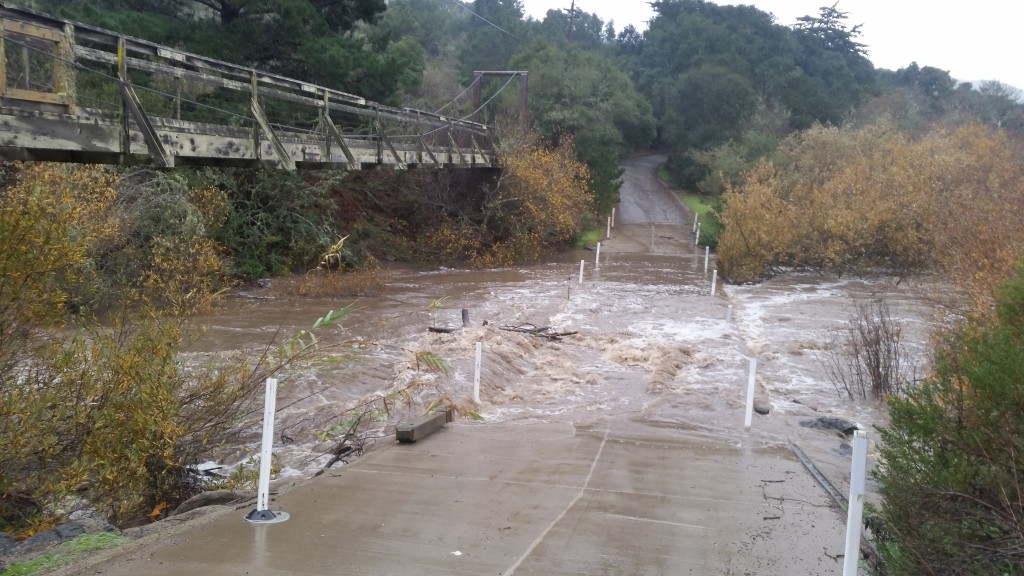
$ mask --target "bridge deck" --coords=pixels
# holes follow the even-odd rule
[[[496,165],[489,126],[418,110],[390,107],[343,92],[185,52],[83,24],[71,22],[0,2],[0,121],[0,158],[120,164],[256,166],[354,169],[386,165],[401,168],[417,166],[488,168]]]

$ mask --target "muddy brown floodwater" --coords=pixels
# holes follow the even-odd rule
[[[704,248],[693,243],[692,218],[653,176],[661,156],[646,156],[627,161],[621,203],[611,237],[602,242],[599,267],[593,251],[567,252],[540,264],[502,270],[389,270],[383,295],[357,300],[358,310],[344,320],[345,334],[375,343],[363,357],[331,367],[311,366],[283,375],[279,390],[277,426],[292,442],[274,447],[287,476],[310,477],[327,460],[313,435],[349,405],[425,377],[431,384],[408,411],[414,413],[439,395],[480,415],[479,433],[527,423],[594,431],[614,421],[617,433],[647,438],[661,435],[710,450],[742,470],[745,454],[769,454],[787,467],[785,474],[806,474],[787,450],[790,442],[802,448],[841,492],[849,491],[850,441],[836,432],[803,425],[825,415],[856,422],[874,438],[872,426],[885,423],[885,408],[872,402],[850,402],[839,395],[822,368],[831,331],[846,324],[855,300],[885,296],[901,321],[910,356],[923,367],[931,308],[931,282],[889,279],[839,279],[795,272],[757,285],[737,286],[719,284],[712,295],[713,254],[706,272]],[[237,293],[200,321],[210,328],[186,356],[195,361],[263,345],[279,330],[288,335],[311,324],[326,312],[351,303],[351,299],[296,296],[298,279],[274,279],[271,286]],[[761,520],[723,537],[721,555],[708,563],[709,573],[783,573],[781,566],[799,566],[797,573],[810,573],[808,566],[828,566],[821,573],[835,573],[833,557],[843,543],[824,551],[793,548],[805,563],[787,564],[787,552],[767,552],[799,534],[765,539],[766,528]],[[768,415],[754,415],[752,430],[743,429],[749,358],[758,359],[757,398],[772,407]],[[427,350],[448,360],[448,374],[417,373],[413,353]],[[499,328],[527,324],[576,333],[557,342]],[[480,404],[472,403],[474,343],[483,342]],[[230,466],[245,457],[242,448],[257,449],[258,436],[254,427],[250,445],[218,455]],[[461,326],[461,309],[470,310],[471,325],[449,334],[430,333],[427,326]],[[776,497],[819,501],[828,500],[821,494],[786,494]],[[833,531],[845,525],[845,515],[836,511]],[[673,574],[672,568],[653,569],[643,573]],[[584,282],[579,282],[580,261],[584,262]],[[759,487],[768,501],[768,484]],[[763,560],[743,559],[750,552]]]

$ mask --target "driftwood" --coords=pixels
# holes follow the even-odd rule
[[[452,333],[468,326],[470,322],[468,309],[462,309],[462,326],[458,327],[438,327],[432,326],[428,327],[428,331],[436,333]],[[486,320],[483,324],[486,325]]]
[[[517,326],[505,325],[498,328],[502,330],[529,334],[547,339],[553,341],[559,341],[563,337],[577,334],[577,331],[567,332],[555,332],[549,327],[538,327],[532,324],[525,324]]]

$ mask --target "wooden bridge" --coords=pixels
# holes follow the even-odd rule
[[[417,110],[391,107],[335,90],[182,51],[0,2],[0,143],[0,159],[120,164],[248,166],[357,169],[381,166],[404,168],[417,166],[483,168],[496,167],[491,128],[482,124]]]

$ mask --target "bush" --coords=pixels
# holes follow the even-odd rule
[[[946,338],[936,356],[936,376],[911,390],[907,397],[891,399],[891,424],[881,430],[881,465],[876,473],[883,501],[881,513],[885,528],[882,546],[889,574],[984,574],[1017,575],[1024,573],[1024,479],[1019,472],[1024,469],[1024,337],[1021,312],[1024,308],[1024,272],[1020,272],[998,292],[996,318],[970,321]]]
[[[908,381],[905,351],[903,345],[901,324],[893,316],[886,301],[882,298],[855,303],[855,309],[849,320],[848,326],[835,332],[827,348],[828,354],[825,364],[825,370],[839,393],[845,393],[851,400],[871,398],[878,400],[900,394]]]
[[[979,125],[967,125],[951,133],[935,132],[915,141],[900,133],[887,121],[858,128],[815,128],[786,139],[772,163],[764,163],[748,171],[739,187],[726,183],[722,221],[725,227],[718,251],[722,274],[730,281],[751,281],[785,268],[800,267],[840,274],[882,271],[902,277],[938,268],[950,274],[976,310],[991,309],[992,286],[1009,277],[1024,254],[1024,221],[1018,216],[1024,209],[1024,166],[1007,134]]]
[[[86,329],[67,342],[60,338],[40,343],[21,356],[15,370],[0,374],[0,500],[24,499],[37,504],[32,513],[78,505],[99,509],[117,524],[136,520],[161,502],[174,505],[198,491],[186,469],[203,447],[228,438],[233,424],[248,411],[261,388],[261,378],[252,371],[201,369],[186,373],[176,361],[183,336],[178,322],[149,308],[119,316],[111,329]],[[0,519],[0,523],[22,527],[46,520],[45,513],[35,517],[20,515]]]

